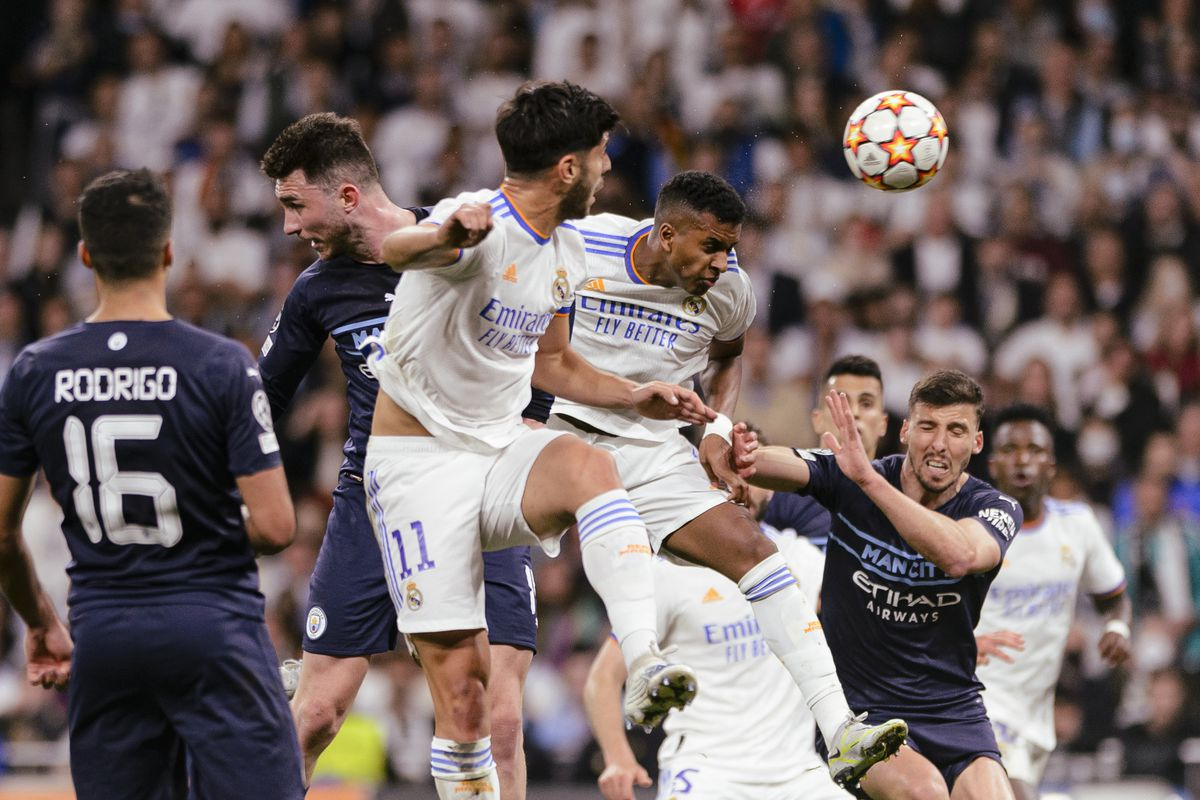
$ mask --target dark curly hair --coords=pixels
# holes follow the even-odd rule
[[[308,115],[292,123],[279,134],[263,156],[260,167],[265,176],[277,181],[301,169],[310,183],[326,186],[343,182],[349,182],[361,187],[379,184],[379,171],[373,156],[363,137],[361,127],[356,120],[326,112]]]
[[[722,224],[737,225],[742,223],[747,213],[746,206],[734,188],[722,178],[707,172],[692,170],[676,174],[660,189],[655,210],[655,219],[661,219],[676,209],[685,208],[695,213],[710,213]]]
[[[598,145],[604,135],[615,127],[620,117],[610,104],[589,90],[566,81],[556,82],[527,82],[521,86],[513,97],[502,104],[498,110],[495,131],[509,174],[527,175],[539,172],[555,164],[565,155],[588,150]]]
[[[162,254],[171,232],[172,210],[170,198],[163,179],[146,168],[133,171],[120,170],[107,173],[93,180],[83,191],[77,201],[78,221],[82,239],[90,255],[92,267],[100,278],[109,283],[117,283],[145,278],[161,265]]]

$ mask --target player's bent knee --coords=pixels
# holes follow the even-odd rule
[[[334,739],[348,712],[348,706],[341,705],[327,698],[317,697],[308,697],[300,699],[294,703],[294,714],[298,736],[301,746],[306,752],[314,747],[322,748]]]
[[[575,486],[594,493],[621,488],[620,479],[613,456],[602,450],[579,442],[579,446],[571,455],[570,473],[564,477]]]

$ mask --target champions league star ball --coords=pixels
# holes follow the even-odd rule
[[[930,181],[937,173],[946,159],[949,147],[949,138],[944,118],[929,100],[913,92],[894,90],[875,95],[858,106],[848,119],[843,138],[843,152],[852,173],[869,186],[886,191],[902,191],[914,189]]]

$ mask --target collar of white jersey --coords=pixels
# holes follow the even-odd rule
[[[538,245],[544,245],[549,242],[551,237],[540,232],[527,221],[522,213],[503,188],[500,188],[490,202],[494,214],[500,218],[513,218],[521,228],[527,232]]]

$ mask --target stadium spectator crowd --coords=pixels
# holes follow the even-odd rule
[[[495,106],[527,78],[570,78],[611,100],[624,119],[609,145],[613,166],[595,210],[647,216],[660,185],[681,168],[718,172],[742,192],[752,211],[737,251],[758,292],[759,319],[747,337],[739,418],[753,420],[771,442],[817,444],[807,421],[824,371],[838,356],[860,352],[880,362],[893,429],[879,455],[894,452],[910,386],[934,367],[959,368],[981,379],[991,408],[1021,400],[1052,410],[1060,468],[1052,493],[1093,503],[1125,567],[1134,609],[1134,664],[1113,674],[1093,654],[1098,628],[1084,611],[1066,661],[1056,711],[1061,751],[1089,753],[1123,742],[1122,769],[1185,784],[1180,744],[1200,732],[1200,262],[1200,9],[1187,0],[462,0],[52,0],[11,5],[0,43],[0,383],[22,345],[61,330],[92,306],[92,280],[76,255],[75,199],[88,180],[113,168],[146,166],[169,175],[175,207],[171,308],[178,317],[241,340],[255,354],[296,275],[316,257],[308,247],[284,236],[271,184],[257,169],[263,150],[283,126],[309,112],[331,110],[360,119],[381,168],[386,193],[401,204],[425,204],[500,180],[501,160],[492,132]],[[579,695],[592,654],[607,632],[603,609],[582,578],[576,539],[567,537],[562,558],[536,560],[541,641],[528,682],[526,742],[531,779],[593,779],[597,762]],[[278,430],[299,518],[295,545],[259,563],[279,657],[297,656],[307,590],[345,440],[345,400],[331,349]],[[953,145],[942,174],[917,193],[876,193],[852,179],[840,151],[844,119],[862,98],[893,87],[915,90],[935,102],[947,119]],[[416,666],[399,655],[374,667],[344,734],[355,745],[331,750],[324,770],[370,781],[426,781],[431,706]],[[65,725],[62,699],[22,685],[15,618],[0,606],[0,727],[11,767],[20,742],[56,741]],[[65,599],[57,508],[42,489],[25,523],[45,579]]]

